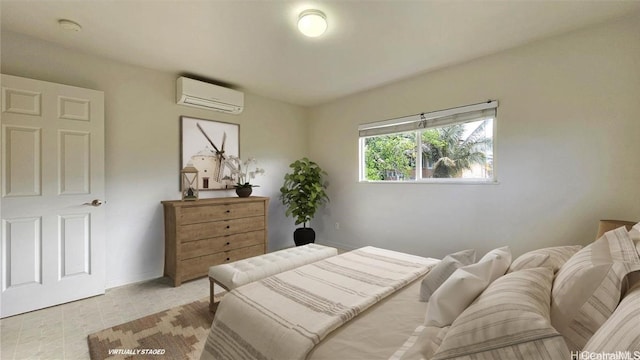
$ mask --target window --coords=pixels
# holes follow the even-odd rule
[[[495,182],[494,159],[494,137],[497,101],[489,102],[361,125],[359,129],[360,145],[360,181],[377,182],[440,182],[444,181],[465,182]]]

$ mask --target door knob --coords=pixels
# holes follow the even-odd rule
[[[103,201],[98,199],[94,199],[92,202],[88,203],[84,203],[83,205],[98,207],[102,205],[105,202]]]

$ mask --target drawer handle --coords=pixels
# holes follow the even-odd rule
[[[231,212],[231,210],[227,210],[224,212],[229,213]]]
[[[229,256],[227,259],[226,257],[226,261],[229,261],[230,260]]]
[[[227,225],[226,228],[229,229],[230,227],[230,225]]]
[[[230,242],[227,242],[226,245],[230,245]]]

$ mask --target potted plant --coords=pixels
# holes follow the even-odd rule
[[[284,184],[280,189],[281,194],[280,198],[283,204],[287,207],[286,212],[287,216],[292,215],[295,220],[295,225],[303,224],[303,228],[297,228],[294,233],[294,241],[297,246],[315,242],[315,231],[306,225],[314,216],[318,207],[326,203],[329,199],[325,191],[327,187],[327,183],[323,181],[322,176],[327,174],[314,162],[305,157],[292,163],[290,166],[292,172],[285,175],[284,180]]]
[[[252,187],[259,187],[259,185],[251,184],[250,180],[255,178],[256,175],[264,174],[265,170],[256,166],[257,162],[256,158],[250,158],[243,162],[238,156],[229,156],[226,161],[231,169],[231,177],[225,177],[225,179],[234,181],[236,184],[234,185],[236,193],[239,197],[248,197],[252,192]],[[254,164],[255,170],[253,171],[249,171],[250,165]]]

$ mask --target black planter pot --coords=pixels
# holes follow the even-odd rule
[[[294,232],[294,242],[296,246],[300,246],[305,245],[310,243],[314,243],[315,239],[315,231],[311,228],[306,227],[304,228],[297,228]]]
[[[240,197],[248,197],[251,195],[252,191],[252,187],[236,187],[235,192],[236,190],[236,194]]]

